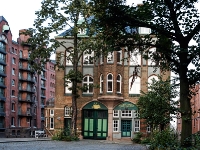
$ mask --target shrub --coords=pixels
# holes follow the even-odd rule
[[[52,140],[56,140],[67,141],[78,141],[79,139],[79,135],[77,134],[74,136],[73,136],[69,133],[71,133],[69,130],[65,129],[66,130],[62,130],[56,134],[52,137]]]
[[[142,132],[141,134],[141,132],[137,132],[135,135],[135,137],[131,140],[135,143],[141,143]]]
[[[151,138],[150,149],[153,150],[157,148],[164,149],[176,149],[178,145],[178,138],[176,133],[175,135],[175,133],[172,129],[168,128],[162,131],[154,131]]]

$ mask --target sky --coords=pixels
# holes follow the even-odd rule
[[[19,35],[19,30],[23,29],[27,29],[33,27],[34,21],[36,18],[35,11],[41,10],[40,9],[42,0],[1,0],[0,16],[4,16],[4,17],[7,21],[10,27],[11,32],[13,37],[12,39],[16,42]],[[134,3],[140,3],[143,1],[141,0],[134,0]],[[131,4],[133,0],[127,0],[129,5],[130,4]]]

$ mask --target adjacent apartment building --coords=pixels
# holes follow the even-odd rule
[[[147,60],[143,59],[142,56],[133,51],[129,50],[125,47],[122,47],[120,51],[109,52],[107,56],[102,56],[95,60],[90,61],[94,54],[90,54],[84,53],[81,58],[79,64],[78,69],[82,72],[83,76],[82,85],[88,85],[93,84],[101,86],[98,88],[91,87],[87,90],[79,93],[80,95],[77,101],[78,109],[78,120],[77,124],[80,135],[80,138],[91,139],[105,139],[113,141],[122,140],[128,140],[132,139],[136,132],[142,132],[146,134],[151,130],[144,120],[138,118],[139,114],[138,109],[136,104],[140,95],[140,91],[148,91],[147,82],[150,82],[152,78],[158,79],[157,75],[162,75],[166,78],[170,76],[170,72],[166,72],[163,74],[159,68],[155,70],[155,64],[151,59]],[[72,62],[64,57],[63,57],[65,68],[64,70],[57,68],[55,69],[56,77],[56,93],[55,98],[48,102],[46,113],[46,126],[50,133],[54,134],[65,128],[69,128],[71,117],[72,106],[71,93],[69,89],[70,85],[65,86],[64,81],[64,77],[72,67]],[[65,46],[73,51],[73,37],[65,38],[64,33],[57,36],[55,40],[61,41],[65,41]],[[69,54],[63,47],[59,47],[56,51],[57,55],[63,54],[63,56],[68,56]],[[78,37],[84,37],[85,32],[82,29]],[[140,28],[139,30],[142,35],[144,30],[146,34],[146,29]],[[150,51],[155,51],[155,48],[151,48]],[[123,58],[128,58],[127,60],[123,60]]]
[[[19,37],[16,42],[12,40],[12,33],[10,29],[9,25],[6,19],[2,16],[0,16],[0,137],[29,137],[33,135],[35,130],[44,129],[44,106],[46,105],[46,101],[51,98],[55,96],[55,75],[54,66],[55,62],[51,61],[44,66],[41,74],[38,74],[31,69],[28,59],[30,54],[29,49],[29,45],[23,43],[29,38],[23,34],[19,34]],[[19,33],[21,33],[25,30],[20,30]]]

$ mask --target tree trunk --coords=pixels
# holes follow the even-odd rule
[[[180,67],[179,71],[180,81],[180,102],[181,118],[182,122],[181,139],[181,145],[185,147],[187,147],[191,146],[191,141],[184,141],[191,136],[192,132],[192,122],[191,118],[192,116],[190,100],[189,93],[189,85],[187,77],[187,70],[188,72],[187,65],[188,67],[186,60],[187,62],[187,56],[184,55],[184,57],[180,57]]]

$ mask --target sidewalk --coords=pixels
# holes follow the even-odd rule
[[[24,142],[39,141],[49,141],[52,139],[50,138],[0,138],[0,143],[4,143],[15,142]]]

